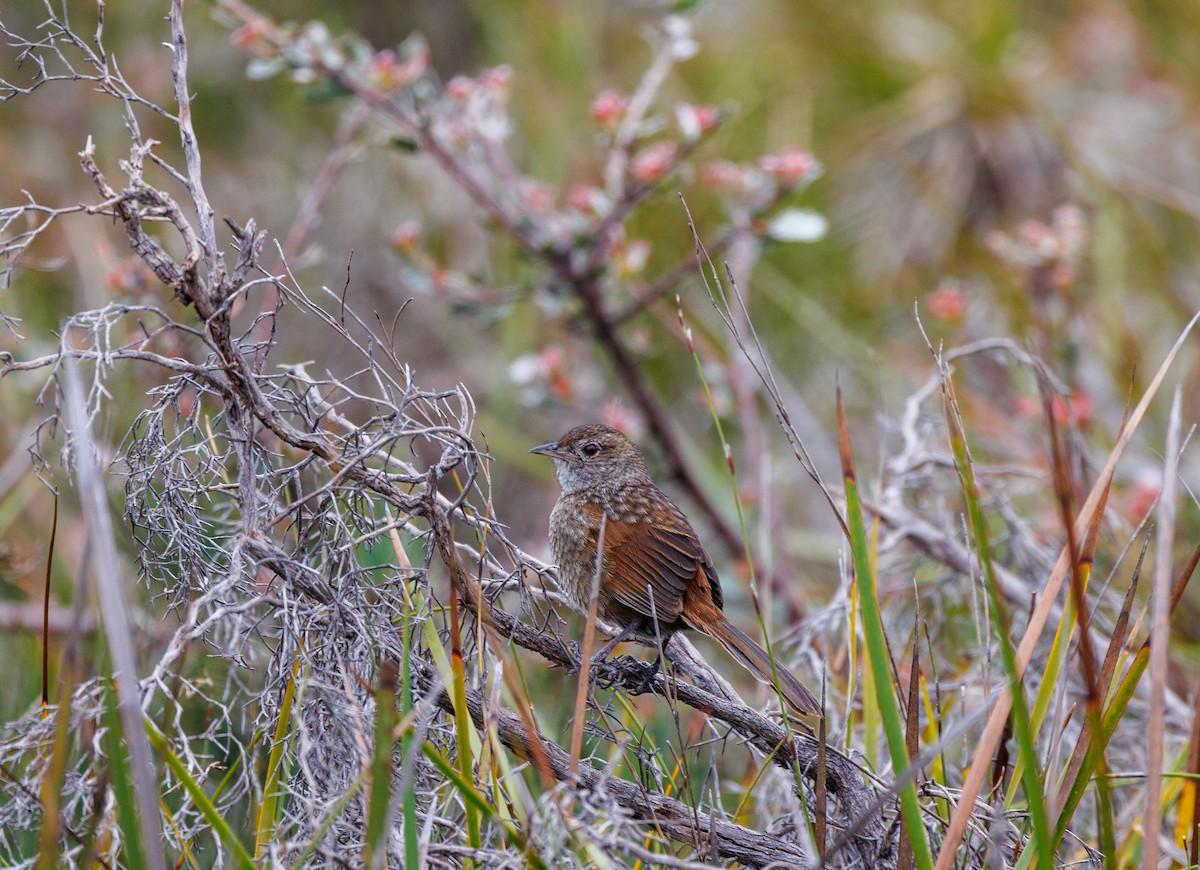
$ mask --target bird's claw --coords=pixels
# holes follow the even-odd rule
[[[631,663],[635,663],[639,670],[636,683],[626,684],[631,694],[644,694],[653,692],[655,680],[660,670],[660,662],[657,658],[652,662],[645,662],[631,659]]]
[[[618,660],[600,659],[592,659],[589,669],[592,681],[601,688],[610,688],[623,681],[623,671]]]
[[[567,641],[565,644],[565,662],[560,665],[558,662],[552,663],[551,667],[563,667],[567,675],[579,673],[582,654],[578,643],[574,641]]]
[[[621,656],[611,660],[593,660],[590,668],[597,686],[604,688],[611,688],[617,685],[622,685],[632,694],[644,694],[652,691],[655,678],[659,669],[659,662],[645,662],[630,656]]]

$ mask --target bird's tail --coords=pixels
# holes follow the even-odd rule
[[[702,627],[696,626],[717,640],[735,658],[760,681],[772,686],[777,686],[788,705],[801,714],[821,715],[821,705],[815,696],[787,669],[777,661],[773,664],[764,648],[725,619],[720,619]]]

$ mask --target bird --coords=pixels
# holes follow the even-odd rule
[[[652,646],[665,642],[676,632],[689,628],[714,638],[759,681],[777,687],[790,708],[802,715],[822,716],[819,700],[789,671],[771,658],[763,647],[731,623],[723,612],[723,595],[715,567],[686,516],[652,480],[641,452],[623,433],[607,425],[587,424],[574,427],[555,441],[536,446],[529,452],[553,459],[561,493],[550,514],[549,539],[562,589],[575,604],[586,612],[596,588],[597,614],[621,631],[597,653],[596,661],[602,661],[617,644],[629,640]]]

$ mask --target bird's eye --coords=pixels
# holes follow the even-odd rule
[[[594,457],[599,453],[601,449],[600,445],[595,442],[589,442],[581,448],[583,454],[588,457]]]

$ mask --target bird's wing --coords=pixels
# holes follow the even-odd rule
[[[606,567],[605,593],[618,603],[644,617],[656,616],[660,624],[671,624],[679,619],[686,590],[692,584],[709,586],[714,603],[721,607],[721,592],[712,563],[686,518],[664,497],[654,514],[655,521],[636,520],[629,522],[609,516],[606,520],[604,548]],[[653,587],[653,609],[648,588]]]

